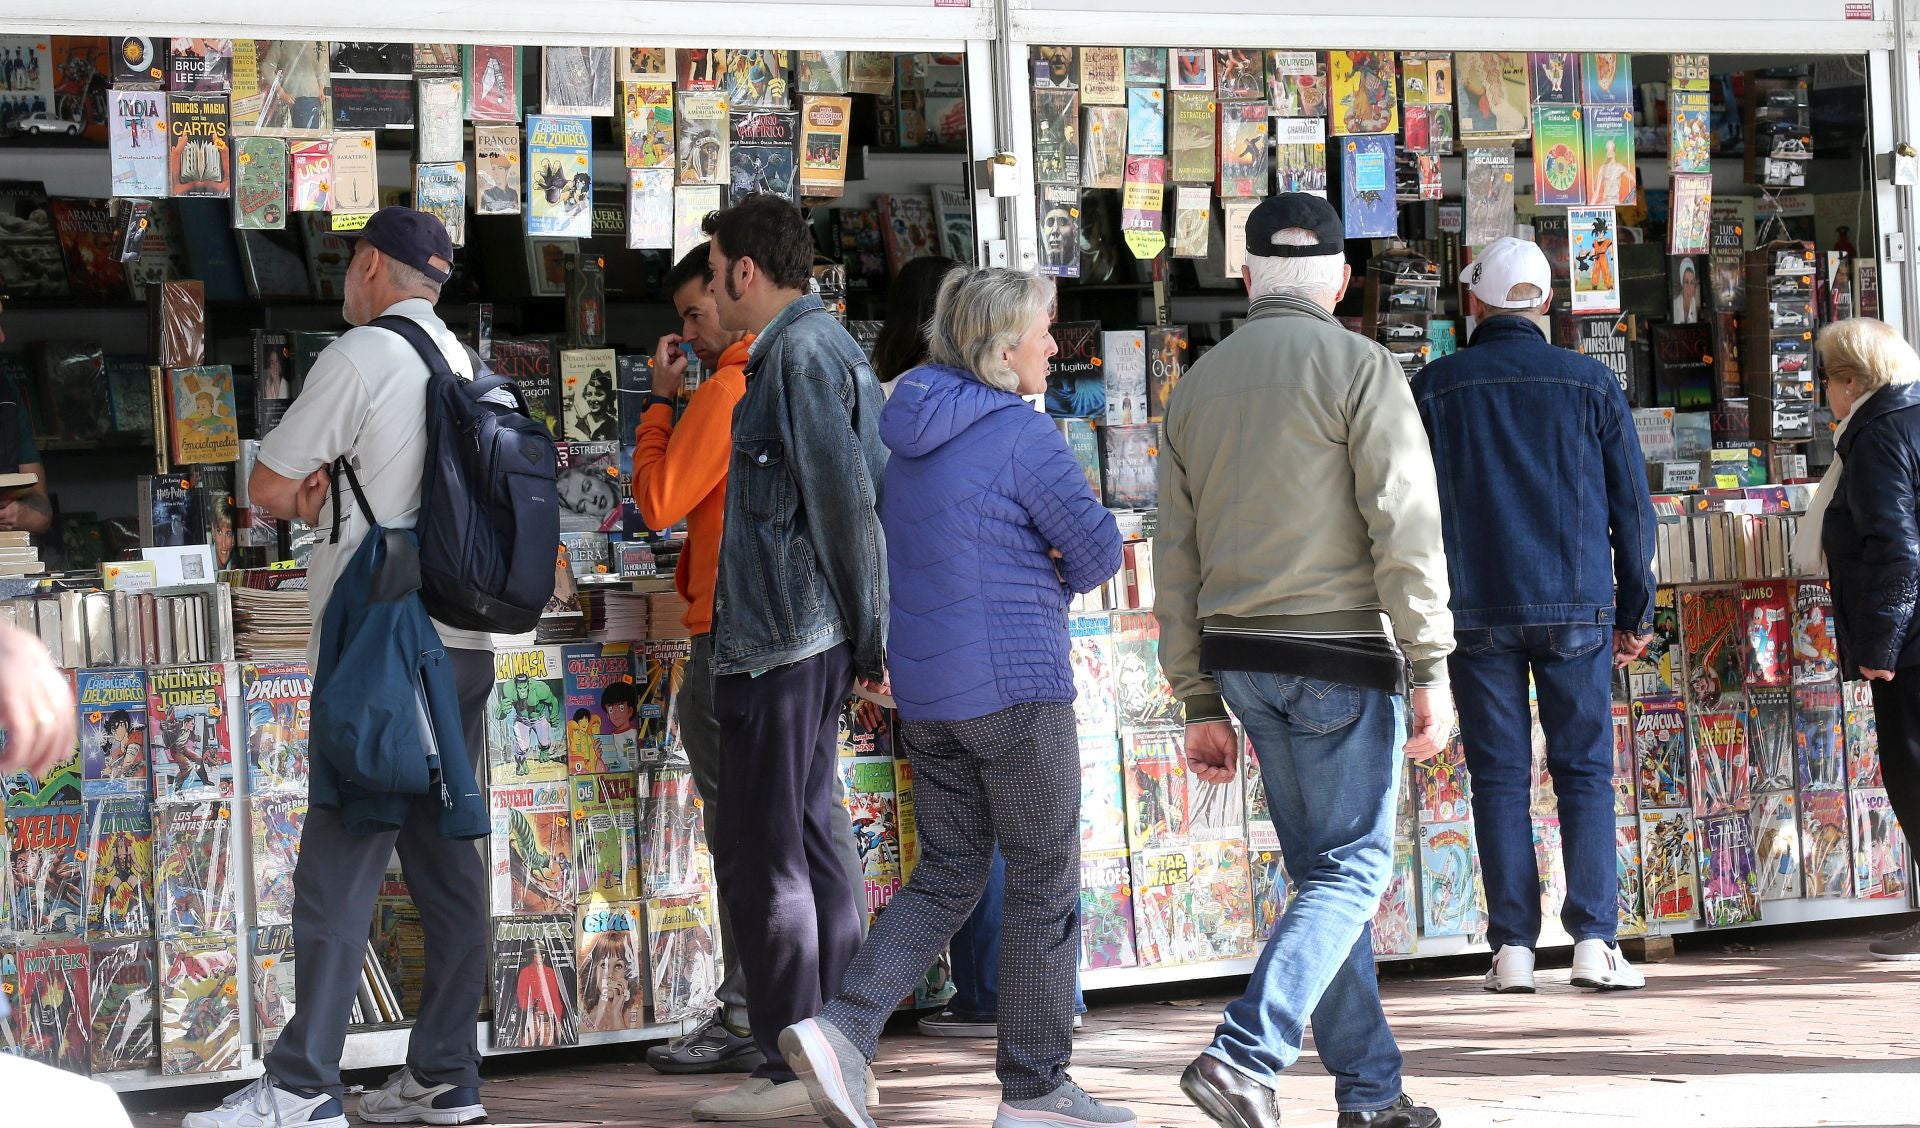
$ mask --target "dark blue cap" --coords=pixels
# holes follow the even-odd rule
[[[453,252],[452,242],[441,220],[432,214],[401,206],[388,206],[375,213],[361,230],[347,236],[365,240],[388,257],[419,271],[434,282],[444,283],[449,279]]]
[[[1293,192],[1273,196],[1259,204],[1247,217],[1245,231],[1246,254],[1263,257],[1310,257],[1343,254],[1345,249],[1344,228],[1339,215],[1325,198],[1307,193]],[[1279,231],[1297,229],[1313,232],[1316,243],[1305,245],[1275,245],[1272,239]]]

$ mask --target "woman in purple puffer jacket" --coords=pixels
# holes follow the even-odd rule
[[[1136,1124],[1131,1112],[1089,1098],[1068,1076],[1077,961],[1079,770],[1066,618],[1069,598],[1107,581],[1122,563],[1119,533],[1052,421],[1021,397],[1043,393],[1051,354],[1052,281],[1018,271],[957,270],[942,283],[929,332],[929,362],[902,375],[882,414],[880,432],[891,453],[881,498],[891,587],[889,675],[912,768],[921,857],[910,881],[880,916],[823,1014],[785,1030],[780,1044],[829,1125],[869,1127],[864,1090],[879,1031],[899,1000],[910,993],[981,896],[997,839],[1007,870],[1000,982],[998,1074],[1004,1094],[996,1125],[1047,1128]]]

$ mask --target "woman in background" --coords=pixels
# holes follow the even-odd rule
[[[942,281],[960,265],[955,260],[942,256],[928,256],[908,261],[889,287],[886,320],[875,342],[872,359],[874,371],[887,395],[891,396],[897,379],[902,373],[925,362],[927,355],[928,324],[934,312],[935,300]]]

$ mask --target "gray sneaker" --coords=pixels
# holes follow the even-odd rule
[[[867,1112],[869,1074],[865,1057],[838,1028],[820,1018],[811,1018],[789,1027],[781,1032],[778,1043],[787,1062],[807,1091],[814,1109],[831,1128],[878,1128]]]
[[[1920,961],[1920,921],[1906,929],[1869,945],[1869,953],[1879,959],[1893,961]]]
[[[1123,1107],[1102,1104],[1070,1080],[1066,1080],[1052,1092],[1038,1098],[1000,1103],[993,1128],[1095,1128],[1100,1125],[1133,1128],[1137,1123],[1135,1115]]]
[[[705,1024],[693,1031],[664,1045],[651,1047],[644,1056],[647,1064],[659,1073],[671,1075],[730,1073],[751,1073],[765,1061],[751,1037],[728,1027],[723,1020],[723,1011],[716,1010]]]

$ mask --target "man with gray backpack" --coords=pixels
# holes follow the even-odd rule
[[[265,1062],[265,1075],[212,1110],[187,1115],[184,1128],[347,1128],[339,1059],[363,964],[374,897],[396,848],[424,929],[427,988],[413,1026],[406,1065],[358,1103],[358,1119],[374,1123],[463,1124],[482,1119],[475,1020],[486,980],[488,902],[485,865],[471,841],[488,833],[484,793],[485,703],[495,678],[493,648],[520,644],[490,632],[530,630],[551,594],[558,527],[552,438],[527,413],[518,391],[465,350],[432,309],[451,269],[452,243],[436,216],[391,206],[374,215],[360,234],[347,274],[344,317],[354,327],[322,352],[282,422],[264,439],[249,487],[254,502],[283,518],[300,517],[319,532],[307,578],[317,632],[308,652],[314,668],[313,793],[295,876],[296,1010]]]

